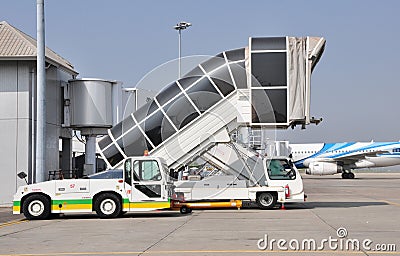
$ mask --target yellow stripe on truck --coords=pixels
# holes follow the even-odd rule
[[[19,214],[20,212],[20,206],[18,205],[19,206],[14,205],[13,208],[13,214]]]
[[[90,204],[62,204],[62,206],[60,209],[59,205],[52,205],[52,211],[59,211],[78,210],[92,210],[92,205]]]
[[[170,208],[170,202],[166,201],[168,202],[133,202],[129,203],[130,207],[130,209],[139,208],[148,208],[161,209]]]

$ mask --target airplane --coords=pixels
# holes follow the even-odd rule
[[[373,142],[329,143],[299,144],[289,144],[290,156],[297,168],[306,168],[306,174],[315,175],[331,175],[341,173],[343,179],[353,179],[355,176],[352,170],[361,168],[384,167],[400,165],[400,142]]]

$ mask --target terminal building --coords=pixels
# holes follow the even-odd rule
[[[0,173],[1,184],[0,189],[0,205],[11,205],[12,197],[18,186],[25,184],[25,180],[18,179],[17,174],[22,171],[28,174],[27,179],[28,183],[36,182],[35,164],[36,94],[36,88],[37,78],[36,74],[37,44],[35,39],[5,21],[0,21],[0,138],[3,143],[0,146],[0,159],[3,163]],[[64,92],[70,81],[77,78],[78,73],[70,62],[59,55],[51,49],[46,48],[46,121],[47,125],[46,162],[46,172],[52,173],[77,171],[82,174],[85,161],[85,146],[79,133],[64,124],[68,119],[64,109],[70,103]],[[112,124],[117,123],[155,96],[155,92],[139,88],[122,88],[122,83],[118,82],[114,91],[113,96],[117,98],[112,106]],[[104,162],[97,153],[96,167],[98,171],[105,169]],[[49,177],[48,173],[44,177]]]
[[[0,157],[2,164],[0,175],[1,184],[0,193],[0,205],[6,205],[11,203],[12,196],[19,185],[26,184],[23,180],[17,179],[17,173],[23,171],[28,174],[28,182],[34,182],[35,172],[35,138],[36,80],[36,61],[37,55],[36,40],[2,20],[0,24],[0,139]],[[47,137],[46,154],[46,170],[57,170],[61,167],[67,170],[71,169],[71,134],[69,129],[63,128],[63,103],[62,86],[79,74],[72,64],[50,49],[46,47],[46,103],[47,107],[46,120]],[[63,150],[59,153],[59,142],[61,138]]]

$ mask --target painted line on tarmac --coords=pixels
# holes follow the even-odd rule
[[[1,224],[0,223],[0,228],[1,228],[14,225],[19,224],[30,221],[26,219],[22,219],[20,220],[12,221]]]
[[[398,203],[393,202],[385,200],[381,200],[381,201],[391,205],[398,206],[400,206],[400,204]]]
[[[66,252],[40,253],[18,254],[0,254],[0,256],[51,256],[74,255],[121,255],[144,254],[199,254],[210,253],[225,254],[248,253],[299,253],[322,254],[326,254],[330,255],[335,254],[356,254],[365,255],[364,251],[335,251],[331,250],[313,251],[299,251],[295,250],[291,251],[286,250],[169,250],[163,251],[145,251],[115,252]],[[368,255],[373,254],[381,254],[400,255],[400,252],[387,252],[367,251]]]

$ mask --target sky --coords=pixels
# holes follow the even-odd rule
[[[150,71],[161,64],[178,57],[178,34],[172,27],[180,21],[192,22],[192,27],[182,33],[182,55],[215,55],[222,51],[247,46],[249,36],[322,36],[327,40],[326,49],[312,76],[311,114],[317,118],[323,117],[323,122],[317,126],[311,125],[304,130],[298,129],[277,132],[277,139],[293,142],[325,142],[376,141],[398,141],[400,123],[398,101],[400,90],[398,79],[400,52],[397,48],[400,41],[400,1],[339,0],[331,1],[310,0],[286,1],[245,1],[227,0],[177,1],[85,0],[45,1],[46,45],[72,63],[82,77],[92,77],[122,81],[125,87],[133,87]],[[0,11],[0,20],[4,20],[36,39],[36,0],[1,0]]]

